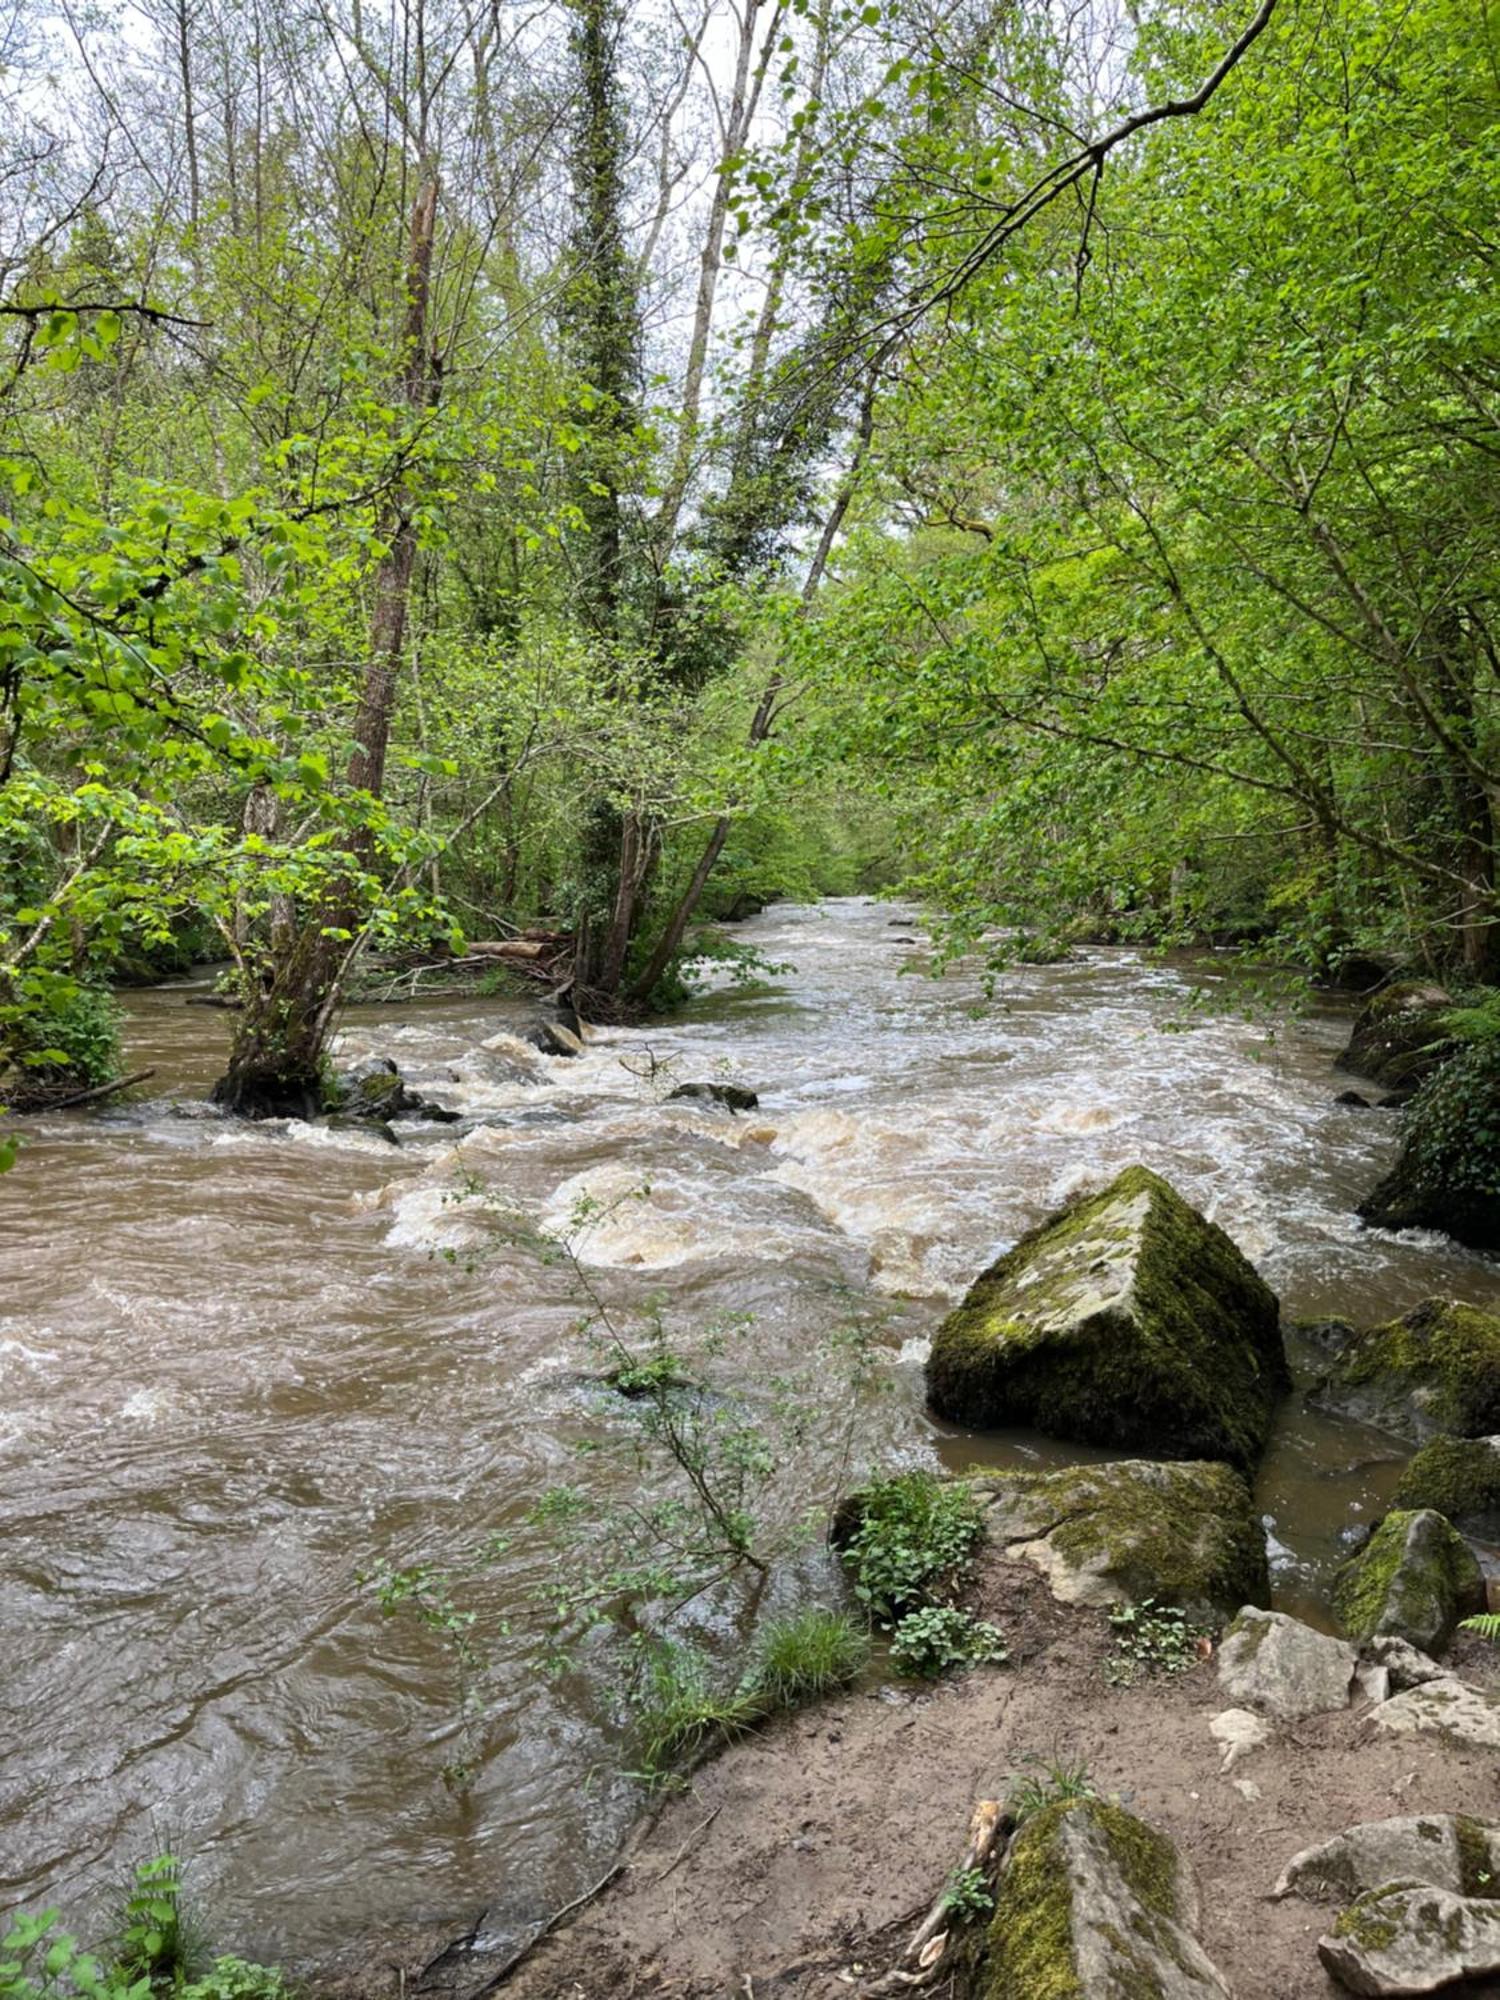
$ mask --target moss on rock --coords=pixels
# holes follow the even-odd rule
[[[1393,1087],[1417,1082],[1438,1064],[1451,1043],[1443,1018],[1454,1003],[1444,988],[1427,982],[1400,981],[1387,985],[1365,1002],[1354,1021],[1349,1044],[1336,1060],[1336,1067]]]
[[[1045,1572],[1054,1594],[1063,1601],[1102,1606],[1153,1599],[1214,1623],[1245,1605],[1270,1602],[1265,1538],[1245,1480],[1228,1466],[1211,1462],[1159,1462],[1129,1460],[1043,1472],[1020,1471],[981,1475],[971,1483],[987,1502],[987,1527],[992,1538]]]
[[[1485,1588],[1478,1562],[1462,1537],[1443,1516],[1431,1510],[1397,1510],[1387,1515],[1364,1548],[1337,1572],[1332,1589],[1334,1607],[1346,1631],[1357,1641],[1388,1633],[1428,1651],[1445,1643],[1462,1617],[1484,1607]]]
[[[1316,1406],[1380,1427],[1421,1444],[1442,1433],[1473,1437],[1500,1431],[1500,1317],[1459,1302],[1432,1298],[1401,1318],[1363,1331],[1339,1354],[1311,1397]]]
[[[1137,1165],[1123,1172],[1105,1191],[1057,1214],[1031,1232],[982,1275],[959,1308],[938,1327],[927,1368],[928,1399],[940,1415],[975,1426],[1024,1425],[1058,1437],[1184,1458],[1222,1458],[1249,1468],[1262,1451],[1277,1399],[1289,1383],[1276,1299],[1227,1235],[1195,1211],[1162,1178]]]
[[[1476,1438],[1442,1436],[1434,1439],[1415,1454],[1403,1472],[1392,1497],[1394,1506],[1404,1509],[1432,1509],[1444,1515],[1463,1532],[1487,1541],[1500,1540],[1500,1436]]]
[[[1165,1994],[1227,1995],[1227,1988],[1191,1932],[1197,1909],[1188,1878],[1171,1840],[1113,1803],[1091,1798],[1058,1802],[1029,1819],[1014,1838],[1000,1875],[980,1991],[984,2000],[1160,2000]]]

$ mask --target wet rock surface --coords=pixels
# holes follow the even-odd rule
[[[692,1100],[719,1104],[733,1112],[744,1112],[757,1108],[760,1101],[756,1092],[739,1085],[709,1082],[694,1082],[680,1085],[670,1092],[667,1101]]]
[[[1221,1458],[1248,1468],[1261,1455],[1277,1399],[1289,1382],[1275,1297],[1227,1235],[1186,1203],[1164,1180],[1142,1167],[1131,1167],[1100,1194],[1050,1218],[991,1266],[936,1331],[927,1365],[928,1401],[940,1415],[976,1426],[1029,1425],[1050,1436],[1185,1458]]]
[[[1336,1059],[1336,1068],[1364,1076],[1387,1087],[1412,1086],[1440,1064],[1448,1040],[1441,1017],[1454,1004],[1446,989],[1430,982],[1400,981],[1387,985],[1365,1002],[1355,1020],[1348,1046]]]
[[[1226,1695],[1242,1706],[1279,1719],[1290,1720],[1347,1707],[1356,1668],[1355,1648],[1283,1614],[1250,1606],[1241,1611],[1221,1642],[1218,1653],[1218,1679]]]
[[[1437,1510],[1463,1533],[1485,1541],[1500,1542],[1500,1435],[1475,1438],[1439,1437],[1416,1453],[1401,1474],[1392,1499],[1398,1508]]]
[[[1357,1332],[1334,1357],[1327,1375],[1308,1395],[1314,1408],[1373,1425],[1421,1445],[1444,1433],[1471,1437],[1500,1432],[1500,1317],[1455,1300],[1428,1299],[1401,1318]]]
[[[985,1502],[987,1530],[994,1542],[1041,1571],[1059,1602],[1101,1606],[1154,1600],[1178,1606],[1195,1617],[1216,1621],[1244,1604],[1269,1601],[1264,1532],[1252,1509],[1249,1489],[1235,1471],[1221,1464],[1125,1460],[1046,1473],[1019,1472],[982,1475],[973,1483]]]

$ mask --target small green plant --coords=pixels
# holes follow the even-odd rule
[[[1198,1641],[1203,1629],[1189,1621],[1184,1611],[1150,1598],[1117,1607],[1106,1614],[1114,1636],[1114,1647],[1105,1667],[1105,1678],[1114,1686],[1134,1686],[1146,1678],[1178,1675],[1192,1669],[1199,1657]]]
[[[995,1902],[993,1892],[984,1870],[978,1866],[965,1869],[954,1869],[949,1874],[941,1900],[942,1910],[955,1922],[966,1925],[993,1913]]]
[[[1087,1766],[1083,1762],[1070,1763],[1055,1754],[1050,1760],[1035,1753],[1028,1753],[1019,1760],[1025,1774],[1017,1778],[1008,1791],[1006,1805],[1018,1825],[1045,1808],[1062,1802],[1098,1796]]]
[[[964,1572],[983,1533],[983,1517],[975,1494],[961,1482],[943,1481],[927,1470],[915,1470],[869,1484],[856,1498],[860,1521],[842,1549],[842,1560],[851,1577],[855,1594],[877,1624],[890,1627],[905,1615],[930,1603],[937,1590],[950,1588]]]
[[[1004,1663],[1009,1657],[1003,1634],[992,1624],[953,1606],[928,1606],[905,1615],[895,1624],[890,1657],[898,1672],[914,1678],[935,1679],[951,1670],[978,1663]]]
[[[180,1987],[199,1971],[207,1955],[205,1935],[184,1905],[181,1864],[169,1852],[137,1866],[122,1907],[116,1957],[120,1968],[129,1977],[145,1977],[153,1987]]]
[[[1491,1642],[1500,1643],[1500,1613],[1486,1611],[1460,1621],[1459,1630],[1470,1631]]]
[[[151,2000],[150,1979],[103,1967],[97,1958],[83,1951],[70,1935],[58,1929],[59,1912],[53,1908],[34,1915],[15,1916],[0,1942],[0,2000]]]
[[[633,1648],[636,1670],[627,1688],[627,1699],[633,1715],[639,1764],[634,1774],[652,1786],[662,1784],[677,1766],[748,1731],[763,1715],[766,1707],[757,1692],[748,1685],[727,1691],[716,1686],[710,1661],[702,1649],[690,1643],[642,1633]]]
[[[771,1708],[784,1708],[815,1700],[854,1681],[866,1665],[870,1651],[869,1637],[854,1620],[842,1613],[821,1608],[812,1608],[768,1624],[757,1645],[751,1669],[753,1684]]]

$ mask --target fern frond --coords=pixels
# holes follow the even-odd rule
[[[1493,1642],[1500,1643],[1500,1613],[1486,1612],[1461,1620],[1460,1629],[1475,1632],[1484,1638]]]

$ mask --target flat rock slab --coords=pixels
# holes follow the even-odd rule
[[[1242,1706],[1285,1721],[1347,1707],[1357,1665],[1354,1646],[1324,1634],[1284,1614],[1248,1606],[1241,1611],[1218,1648],[1218,1678],[1226,1694]]]
[[[1396,1883],[1361,1896],[1339,1919],[1332,1932],[1319,1941],[1318,1955],[1332,1976],[1354,1994],[1388,1996],[1430,1994],[1460,1981],[1500,1973],[1500,1901],[1462,1896],[1432,1886]]]
[[[938,1326],[927,1366],[928,1400],[941,1416],[978,1427],[1025,1424],[1050,1436],[1182,1459],[1222,1458],[1242,1467],[1254,1465],[1264,1447],[1276,1401],[1289,1384],[1276,1299],[1229,1237],[1190,1206],[1160,1177],[1140,1166],[1128,1168],[1105,1191],[1055,1215],[1025,1237],[976,1281],[962,1305]]]
[[[1102,1607],[1154,1599],[1214,1623],[1241,1606],[1270,1597],[1264,1534],[1243,1478],[1224,1464],[1123,1460],[1044,1473],[1021,1471],[981,1475],[971,1483],[985,1504],[988,1532],[1011,1556],[1028,1561],[1044,1573],[1054,1596],[1063,1602]]]
[[[1374,1727],[1386,1733],[1405,1735],[1434,1730],[1462,1743],[1500,1750],[1500,1696],[1472,1687],[1449,1675],[1403,1691],[1372,1710],[1369,1719]]]
[[[1272,1893],[1278,1898],[1293,1894],[1310,1901],[1348,1904],[1368,1892],[1396,1882],[1419,1883],[1458,1895],[1485,1895],[1500,1887],[1500,1827],[1455,1814],[1422,1814],[1360,1823],[1325,1843],[1302,1850],[1289,1861]]]
[[[1227,2000],[1231,1990],[1196,1938],[1197,1898],[1189,1872],[1168,1838],[1112,1803],[1086,1798],[1046,1807],[1018,1831],[1001,1870],[978,1993],[986,2000],[1038,2000],[1047,1993],[1070,1994],[1078,2000]]]

